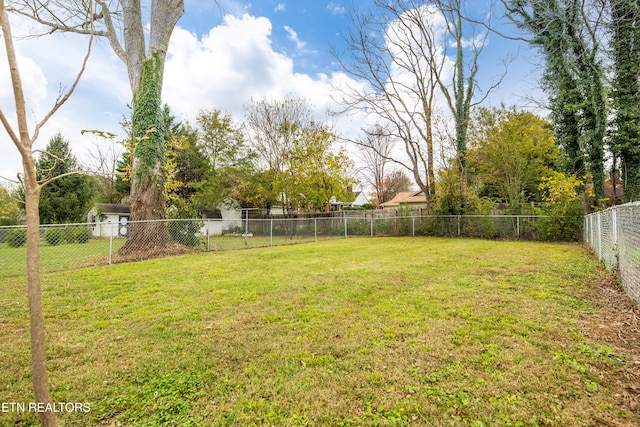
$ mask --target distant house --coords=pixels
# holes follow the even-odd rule
[[[112,237],[122,237],[127,235],[129,225],[130,211],[129,205],[119,204],[110,204],[98,203],[91,208],[87,214],[87,221],[91,226],[94,237],[100,237],[105,238]]]
[[[339,211],[345,208],[357,208],[367,204],[371,204],[370,200],[366,196],[364,192],[359,191],[357,192],[351,192],[354,196],[354,200],[351,202],[337,202],[333,197],[330,206],[330,211]]]
[[[420,190],[420,191],[401,192],[396,195],[393,199],[387,202],[382,203],[380,206],[383,209],[398,209],[402,207],[417,208],[427,207],[427,201],[424,192]]]
[[[610,178],[606,180],[604,184],[605,188],[605,194],[608,200],[607,203],[609,206],[613,206],[621,204],[623,200],[624,196],[622,185],[620,178],[617,173],[613,173]]]
[[[348,203],[344,203],[343,206],[358,207],[360,207],[367,204],[371,204],[370,200],[367,197],[364,192],[360,191],[354,193],[355,197],[354,201]]]

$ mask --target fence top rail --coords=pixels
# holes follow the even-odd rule
[[[597,216],[603,214],[607,214],[620,209],[635,209],[640,208],[640,201],[636,201],[610,207],[604,210],[602,210],[590,213],[585,215],[586,217],[590,217]]]
[[[311,217],[280,217],[276,216],[269,218],[236,218],[232,219],[210,218],[194,218],[172,219],[144,220],[133,221],[128,219],[125,224],[169,222],[198,222],[204,224],[208,222],[267,222],[271,221],[278,222],[324,220],[341,221],[345,219],[350,220],[372,219],[380,220],[423,218],[431,219],[436,218],[490,218],[494,219],[507,218],[525,218],[529,219],[542,218],[549,218],[549,215],[442,215],[399,215],[389,216],[372,212],[367,215],[357,216],[337,216],[329,217],[325,216]],[[118,225],[120,222],[108,221],[98,221],[94,222],[73,223],[61,224],[40,224],[39,226],[43,228],[68,227],[89,227],[97,225]],[[9,225],[7,226],[0,226],[0,230],[8,230],[18,228],[25,228],[25,225]],[[563,218],[563,216],[559,216],[556,218]]]
[[[529,214],[521,215],[511,215],[513,214],[505,215],[494,214],[482,215],[475,215],[465,214],[463,215],[419,215],[397,216],[385,216],[381,215],[377,217],[380,218],[390,219],[397,218],[459,218],[544,218],[551,217],[548,215],[533,215]],[[565,216],[556,216],[559,218]]]

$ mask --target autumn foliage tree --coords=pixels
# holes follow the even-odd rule
[[[354,179],[351,173],[353,169],[353,164],[344,149],[335,151],[333,146],[336,141],[335,135],[325,126],[316,125],[302,130],[294,140],[292,149],[287,158],[287,166],[277,177],[276,185],[278,189],[287,195],[287,199],[292,207],[324,211],[328,210],[332,200],[341,201],[348,201],[349,195],[346,190],[353,185]]]
[[[519,111],[515,108],[499,107],[501,108],[480,108],[470,126],[469,179],[471,186],[477,189],[480,196],[490,198],[498,202],[507,204],[516,211],[526,202],[541,201],[539,186],[543,179],[551,175],[560,152],[555,143],[550,123],[529,112]]]

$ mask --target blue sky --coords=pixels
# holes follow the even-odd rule
[[[203,109],[219,109],[241,120],[244,105],[255,99],[281,99],[288,95],[308,99],[314,106],[318,119],[328,119],[325,112],[333,107],[331,83],[343,81],[359,84],[337,70],[330,49],[341,44],[341,35],[350,25],[349,8],[366,7],[371,0],[258,0],[251,2],[236,0],[220,0],[217,5],[211,0],[185,0],[186,12],[173,34],[166,65],[163,99],[179,118],[193,123],[198,112]],[[97,144],[104,147],[110,143],[90,134],[81,135],[81,129],[95,129],[122,134],[119,123],[127,114],[131,96],[125,67],[111,51],[105,40],[96,43],[86,72],[76,93],[42,131],[36,147],[43,148],[53,134],[59,131],[69,140],[77,157],[87,159]],[[69,86],[79,66],[86,47],[86,38],[72,35],[55,35],[33,40],[22,40],[18,42],[22,73],[32,118],[40,118],[56,98],[61,89]],[[491,35],[481,68],[481,78],[486,83],[502,72],[501,62],[506,56],[519,54],[517,61],[511,64],[508,76],[489,101],[494,104],[525,104],[524,97],[536,92],[537,60],[534,53],[521,44]],[[16,149],[0,129],[0,176],[12,178],[21,167]],[[4,54],[0,51],[0,107],[9,117],[13,115]],[[337,132],[353,135],[365,124],[359,117],[331,118]],[[15,34],[25,33],[28,23],[10,16]],[[468,6],[478,12],[485,8],[484,1],[470,2]]]

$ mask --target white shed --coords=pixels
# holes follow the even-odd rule
[[[102,238],[117,237],[122,237],[127,235],[130,215],[130,206],[122,204],[109,204],[99,203],[90,209],[87,215],[87,221],[91,227],[94,237]]]

